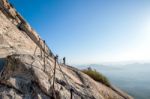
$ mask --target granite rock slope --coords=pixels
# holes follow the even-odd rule
[[[48,47],[45,43],[31,27],[7,0],[0,0],[0,99],[55,99],[53,98],[60,99],[74,99],[132,99],[132,97],[125,93],[114,88],[109,87],[99,82],[95,81],[91,78],[77,69],[68,65],[60,64],[56,61],[55,56]],[[54,69],[56,65],[55,75],[54,77]]]
[[[15,54],[7,57],[5,61],[6,61],[4,66],[2,70],[1,69],[0,82],[0,96],[4,99],[6,99],[3,97],[14,97],[18,97],[14,99],[53,99],[53,93],[54,91],[58,99],[70,99],[71,95],[71,93],[70,89],[72,89],[72,91],[73,99],[131,99],[131,97],[126,94],[121,94],[106,86],[101,83],[95,81],[85,74],[84,74],[79,70],[73,67],[62,65],[56,64],[56,67],[55,84],[53,89],[53,73],[54,65],[55,61],[52,59],[48,59],[45,65],[45,69],[43,65],[43,60],[44,59],[39,56],[27,54]]]

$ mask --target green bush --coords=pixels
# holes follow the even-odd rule
[[[82,72],[86,74],[96,81],[100,82],[106,85],[106,86],[110,86],[110,83],[108,79],[103,75],[95,70],[94,70],[90,68],[91,69],[82,70]]]

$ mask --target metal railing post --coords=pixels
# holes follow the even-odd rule
[[[56,91],[55,90],[55,80],[56,68],[57,63],[58,55],[56,55],[55,58],[54,70],[53,83],[53,91]],[[52,93],[54,94],[55,92]],[[55,97],[55,96],[54,95],[54,97]]]
[[[73,89],[71,87],[70,92],[71,96],[70,99],[73,99]]]
[[[45,61],[45,52],[46,54],[45,47],[45,40],[43,41],[44,45],[44,53],[43,51],[44,55],[44,73],[45,71],[46,67],[45,64],[46,66]]]

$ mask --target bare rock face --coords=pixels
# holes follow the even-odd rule
[[[112,87],[109,87],[99,82],[94,81],[94,80],[79,70],[73,67],[61,64],[60,64],[53,58],[55,57],[51,51],[45,43],[23,18],[17,12],[8,2],[7,0],[0,0],[0,99],[132,99],[132,97],[123,92],[116,89]],[[56,67],[55,72],[54,71],[55,65]]]
[[[5,97],[16,97],[15,99],[50,99],[56,97],[56,99],[70,99],[72,94],[73,99],[131,99],[131,97],[125,94],[113,90],[113,89],[106,86],[93,80],[85,74],[84,74],[77,69],[74,68],[69,66],[56,64],[56,75],[54,87],[53,86],[53,80],[54,80],[53,76],[54,65],[54,61],[48,58],[44,68],[43,63],[43,58],[39,56],[26,54],[15,54],[10,56],[9,56],[4,60],[6,61],[4,66],[2,70],[1,69],[0,82],[0,96],[4,98]]]

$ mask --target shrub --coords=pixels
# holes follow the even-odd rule
[[[86,74],[96,81],[100,82],[106,85],[106,86],[110,86],[110,83],[108,79],[102,74],[97,71],[90,68],[86,69],[81,71]]]

